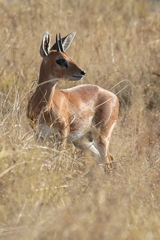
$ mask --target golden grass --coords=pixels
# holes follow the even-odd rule
[[[159,4],[155,1],[114,0],[110,1],[91,0],[85,1],[47,1],[13,1],[9,4],[5,0],[0,0],[0,14],[1,18],[0,39],[0,175],[0,239],[46,240],[53,239],[104,239],[115,240],[119,239],[130,240],[158,240],[160,236],[160,131],[160,90],[159,77],[151,73],[154,72],[160,73],[160,34],[160,11]],[[38,76],[41,59],[38,51],[41,42],[41,38],[46,29],[50,32],[54,44],[55,34],[60,32],[63,36],[75,30],[77,31],[77,35],[70,48],[69,53],[82,69],[88,72],[82,83],[93,83],[117,93],[121,103],[119,120],[111,141],[111,149],[116,160],[114,173],[109,176],[105,175],[102,169],[94,167],[92,172],[86,176],[85,173],[92,164],[93,159],[82,156],[71,146],[61,151],[56,150],[53,144],[44,146],[37,144],[34,139],[34,134],[28,125],[26,117],[26,107],[32,84]],[[73,86],[75,83],[65,83],[61,80],[59,87]]]

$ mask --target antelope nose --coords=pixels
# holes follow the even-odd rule
[[[81,71],[81,75],[85,76],[86,72],[82,70]]]

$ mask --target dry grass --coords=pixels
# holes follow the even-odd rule
[[[151,72],[160,73],[160,7],[158,2],[150,1],[119,0],[107,1],[94,0],[82,1],[69,0],[65,1],[13,1],[10,5],[4,0],[0,0],[0,14],[1,18],[0,39],[0,179],[0,238],[7,240],[21,239],[25,240],[74,239],[104,239],[115,240],[119,239],[130,240],[155,240],[160,238],[160,122],[160,78]],[[83,175],[92,163],[92,159],[79,156],[72,145],[60,152],[52,145],[40,146],[35,142],[33,133],[29,126],[26,117],[26,106],[32,83],[38,76],[41,59],[38,53],[42,35],[47,30],[51,33],[54,42],[55,34],[60,32],[64,35],[76,30],[77,35],[69,51],[74,60],[88,73],[83,82],[97,84],[118,94],[121,104],[119,120],[111,141],[111,149],[116,161],[116,168],[112,176],[106,176],[101,169],[95,167],[90,175]],[[62,81],[59,86],[64,87],[69,86]]]

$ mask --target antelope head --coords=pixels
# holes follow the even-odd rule
[[[66,51],[69,47],[72,41],[76,34],[76,32],[74,32],[68,35],[63,38],[62,39],[60,33],[59,35],[59,39],[57,35],[56,36],[56,41],[54,45],[50,48],[50,43],[51,39],[49,33],[45,32],[43,36],[41,45],[40,50],[40,55],[42,56],[43,60],[41,65],[40,72],[39,83],[47,81],[52,79],[57,80],[62,78],[64,79],[68,79],[72,81],[74,81],[82,79],[85,75],[85,71],[81,70],[77,65],[66,52]]]

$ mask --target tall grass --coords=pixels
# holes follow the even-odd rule
[[[96,0],[80,1],[69,0],[65,1],[10,1],[0,0],[0,14],[1,18],[0,39],[0,175],[0,239],[16,239],[46,239],[103,239],[158,240],[160,236],[160,131],[160,78],[152,72],[160,73],[160,20],[160,7],[158,2],[141,0],[105,1]],[[38,77],[41,59],[39,53],[42,34],[47,30],[51,33],[53,44],[55,40],[55,34],[60,32],[64,36],[76,29],[77,35],[72,44],[69,53],[82,69],[86,70],[87,74],[82,83],[96,84],[112,91],[119,97],[121,105],[119,119],[111,141],[111,151],[115,158],[115,169],[112,175],[105,175],[103,171],[97,167],[93,168],[92,172],[85,174],[93,163],[93,159],[81,155],[73,146],[69,146],[65,149],[58,151],[53,144],[40,145],[36,143],[34,133],[29,126],[26,116],[26,108],[28,99],[34,87],[33,83]],[[75,85],[61,81],[58,87],[62,88]]]

